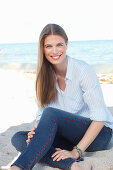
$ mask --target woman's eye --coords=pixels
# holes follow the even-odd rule
[[[58,44],[58,46],[63,46],[63,44]]]
[[[46,48],[51,48],[51,46],[46,46]]]

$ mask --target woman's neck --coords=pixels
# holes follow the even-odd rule
[[[60,77],[61,79],[61,77],[64,78],[65,78],[67,70],[67,65],[68,61],[67,63],[67,57],[66,60],[63,61],[63,65],[62,63],[54,66],[55,72],[58,79]]]

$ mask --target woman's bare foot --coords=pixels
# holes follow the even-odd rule
[[[91,166],[90,162],[86,161],[80,161],[82,162],[77,162],[73,163],[70,169],[71,170],[92,170],[92,166]]]
[[[16,166],[12,166],[12,168],[11,166],[9,170],[22,170],[20,168]]]

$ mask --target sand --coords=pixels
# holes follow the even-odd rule
[[[1,77],[0,86],[0,108],[1,112],[0,127],[0,169],[7,169],[14,160],[18,156],[18,152],[15,149],[11,144],[10,140],[13,134],[18,131],[23,130],[31,130],[35,123],[35,115],[37,108],[36,104],[35,103],[35,74],[33,73],[27,73],[11,70],[0,70],[0,79]],[[91,162],[93,166],[93,170],[113,170],[113,137],[109,147],[109,150],[96,152],[92,153],[86,153],[85,155],[85,159],[89,159]],[[113,115],[113,75],[102,74],[98,74],[102,89],[105,101],[107,106]],[[49,170],[56,169],[56,170],[59,168],[52,168],[46,165],[39,164],[35,164],[37,165],[32,169],[37,170]]]

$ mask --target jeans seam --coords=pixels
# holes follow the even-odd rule
[[[51,137],[55,126],[56,125],[56,121],[60,118],[62,118],[74,121],[78,123],[80,123],[84,125],[89,126],[88,124],[83,123],[76,120],[70,119],[71,118],[61,117],[57,117],[55,120],[55,122],[52,129],[51,134],[47,142],[40,152],[38,154],[32,161],[30,165],[29,165],[27,169],[29,169],[29,168],[39,155],[42,151],[47,145],[50,140]]]
[[[57,117],[55,120],[55,122],[52,129],[50,136],[46,144],[45,145],[38,154],[32,161],[28,167],[27,169],[29,169],[29,168],[39,155],[47,145],[49,142],[53,132],[54,128],[56,124],[56,121],[60,118],[62,118],[74,121],[78,123],[80,123],[84,125],[89,126],[88,124],[81,122],[79,122],[79,121],[68,118],[64,117]]]
[[[56,119],[52,129],[50,136],[47,142],[40,152],[38,154],[32,161],[30,165],[29,165],[27,169],[29,169],[29,168],[39,155],[45,147],[46,147],[50,140],[51,136],[53,132],[54,127],[56,123]]]

